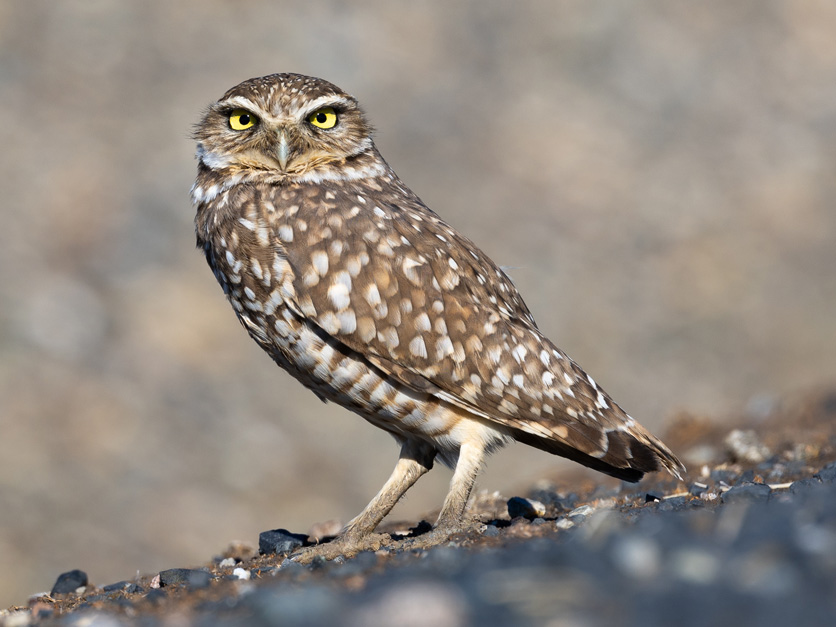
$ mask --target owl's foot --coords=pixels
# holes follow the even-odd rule
[[[477,531],[484,528],[483,524],[477,521],[465,521],[452,524],[441,524],[437,525],[429,531],[418,536],[406,539],[400,542],[396,545],[398,549],[405,551],[418,550],[422,550],[443,544],[449,541],[456,535]]]
[[[328,542],[300,549],[289,558],[293,561],[302,564],[310,564],[316,557],[321,557],[327,560],[332,560],[340,556],[351,558],[364,551],[376,551],[389,546],[393,543],[392,538],[387,534],[379,534],[371,533],[363,535],[351,535],[347,534],[339,536]]]

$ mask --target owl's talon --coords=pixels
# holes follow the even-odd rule
[[[310,564],[317,556],[329,561],[341,556],[351,558],[364,551],[375,551],[391,546],[394,540],[387,534],[377,534],[373,533],[360,536],[339,536],[328,542],[300,549],[289,558],[291,561],[301,564]]]

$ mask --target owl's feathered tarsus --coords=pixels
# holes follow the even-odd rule
[[[192,190],[198,243],[241,322],[256,342],[282,367],[322,399],[336,402],[390,433],[402,445],[398,464],[382,490],[336,540],[301,556],[351,554],[381,542],[372,532],[401,496],[438,459],[455,469],[451,486],[434,530],[423,539],[426,544],[442,540],[459,526],[477,473],[487,453],[514,439],[627,481],[638,481],[645,473],[664,469],[678,477],[685,468],[668,448],[616,405],[597,383],[540,332],[531,314],[509,278],[479,248],[436,215],[399,179],[374,147],[370,127],[356,100],[328,81],[296,74],[276,74],[244,81],[211,105],[196,128],[198,175]]]

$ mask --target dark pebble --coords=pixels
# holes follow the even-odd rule
[[[747,483],[735,486],[722,494],[721,498],[724,503],[737,502],[746,502],[766,500],[768,499],[772,491],[768,485],[756,483]]]
[[[536,501],[530,500],[520,497],[511,497],[507,503],[507,510],[509,515],[512,519],[520,517],[531,520],[543,515],[545,512],[543,504]]]
[[[833,483],[836,478],[836,463],[831,463],[824,467],[820,472],[815,475],[822,483]]]
[[[795,481],[790,485],[789,490],[793,495],[804,493],[817,487],[821,486],[822,482],[818,479],[814,477],[808,477],[803,479]]]
[[[109,584],[103,587],[103,591],[106,593],[121,591],[129,594],[133,594],[141,591],[141,588],[135,583],[127,581],[120,581],[115,583]]]
[[[713,481],[718,482],[722,481],[728,485],[735,483],[739,475],[736,473],[729,470],[721,469],[715,469],[710,472],[710,477]]]
[[[88,582],[88,575],[83,571],[76,569],[61,574],[57,579],[51,591],[51,595],[60,594],[65,594],[73,592],[80,587],[86,586]]]
[[[705,493],[708,489],[708,486],[705,484],[696,482],[689,487],[689,492],[692,496],[696,496],[698,497]]]
[[[211,575],[208,571],[188,569],[177,568],[166,570],[159,572],[161,586],[184,585],[195,588],[203,588],[208,586],[211,580]]]
[[[492,525],[488,525],[483,533],[484,536],[490,537],[494,537],[499,535],[499,530],[497,526]]]
[[[304,545],[308,541],[308,536],[304,534],[296,534],[284,529],[277,529],[263,532],[259,536],[259,552],[262,554],[279,554],[288,553]]]

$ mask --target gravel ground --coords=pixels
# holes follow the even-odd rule
[[[0,627],[36,624],[106,627],[112,625],[403,625],[640,625],[832,625],[836,619],[836,391],[814,394],[770,407],[758,417],[724,423],[681,415],[667,439],[688,458],[704,457],[704,463],[692,467],[683,484],[658,475],[637,486],[567,478],[576,491],[568,493],[552,485],[541,484],[522,497],[480,493],[470,510],[483,525],[428,551],[385,550],[301,567],[281,553],[310,540],[304,535],[275,530],[261,534],[261,554],[254,546],[234,545],[202,568],[174,568],[103,586],[93,585],[81,569],[59,575],[52,592],[31,596],[27,605],[0,612]],[[388,533],[420,533],[428,527],[425,522],[389,523]]]

